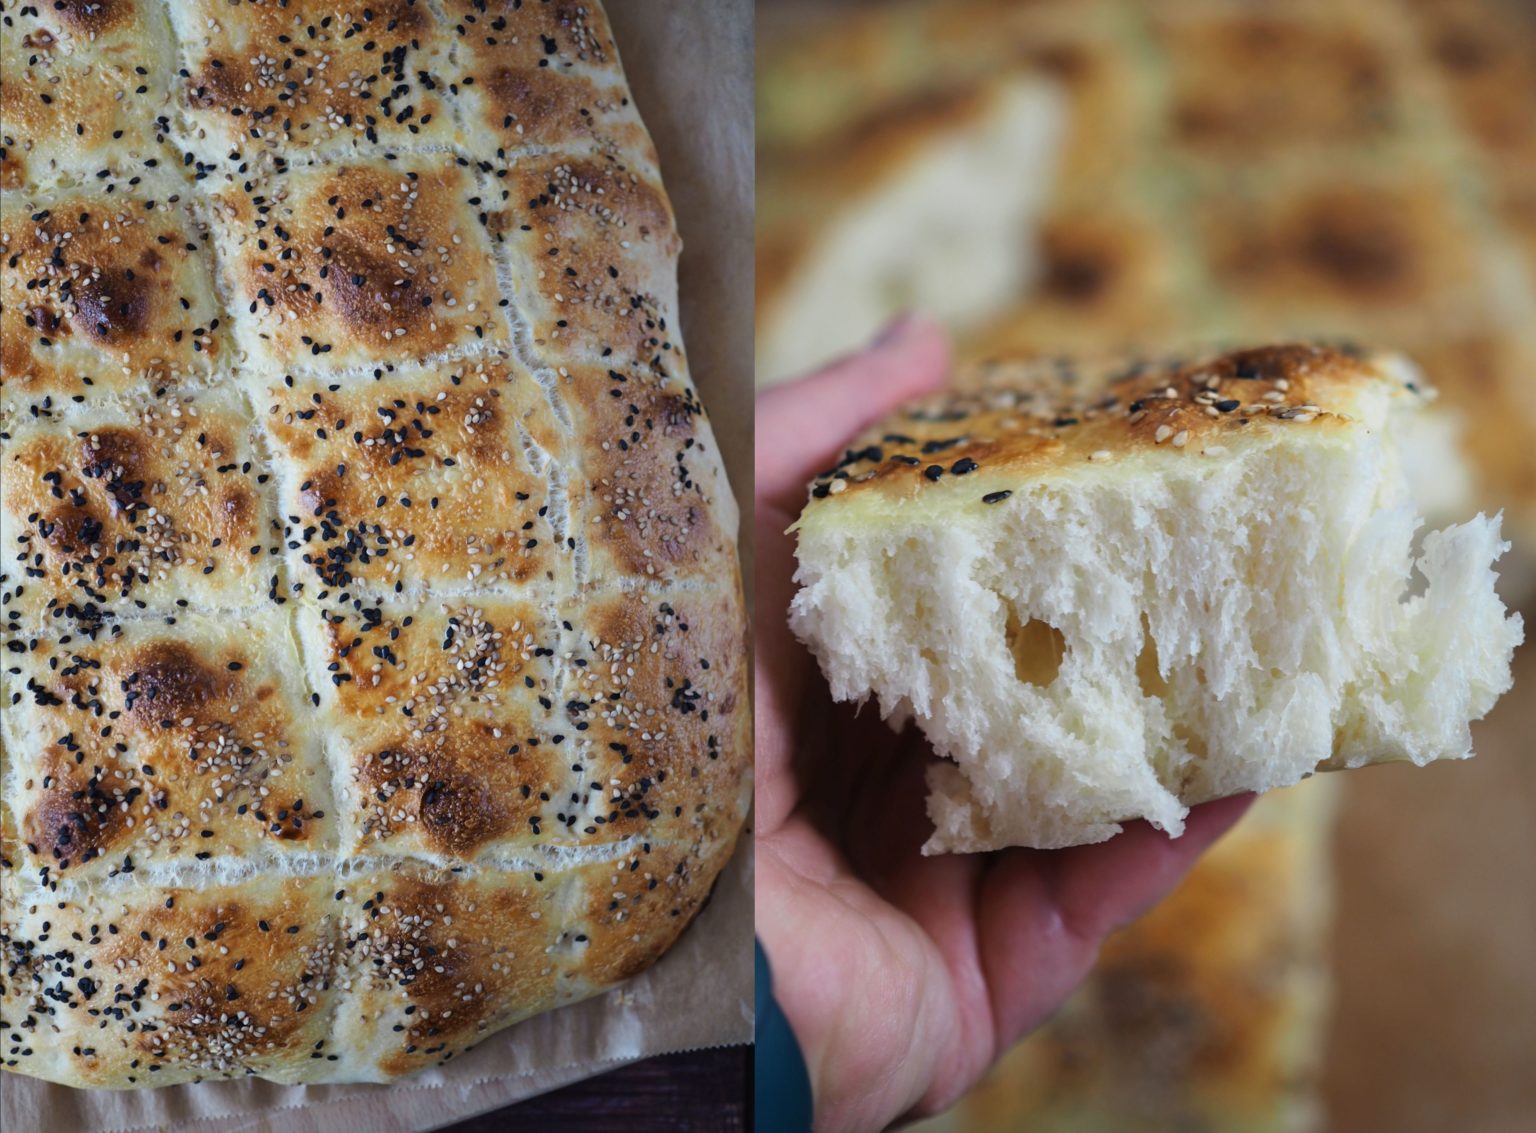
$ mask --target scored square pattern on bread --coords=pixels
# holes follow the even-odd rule
[[[0,1067],[81,1086],[140,1086],[253,1074],[287,1082],[384,1080],[445,1060],[515,1020],[596,993],[653,963],[699,911],[745,820],[751,764],[735,506],[678,338],[675,222],[602,9],[594,0],[432,0],[17,4],[0,5],[5,86],[0,93],[0,546],[3,718],[0,722]]]

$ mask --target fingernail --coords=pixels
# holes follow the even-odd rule
[[[899,313],[886,324],[871,342],[871,348],[882,348],[901,338],[914,321],[915,317],[913,311],[907,310]]]

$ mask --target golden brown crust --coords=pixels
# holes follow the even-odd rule
[[[248,2],[234,6],[217,0],[194,0],[176,5],[174,16],[187,54],[182,96],[195,150],[207,161],[217,161],[229,152],[268,152],[289,159],[308,150],[345,148],[366,151],[380,145],[455,144],[459,138],[449,102],[451,33],[439,24],[425,0],[373,0],[357,7],[316,3]]]
[[[1523,252],[1528,271],[1536,278],[1536,184],[1512,170],[1499,187],[1498,207],[1501,218],[1509,224]]]
[[[1420,23],[1424,53],[1447,93],[1458,117],[1484,151],[1495,162],[1512,170],[1527,169],[1536,157],[1536,23],[1524,5],[1462,1],[1419,6],[1415,14]]]
[[[5,596],[4,620],[18,628],[128,616],[148,607],[166,608],[191,591],[200,593],[202,608],[236,609],[259,601],[279,546],[276,517],[263,485],[268,478],[252,426],[238,398],[206,393],[172,396],[137,405],[61,408],[50,418],[36,417],[17,424],[0,455],[0,540],[8,566],[0,591]]]
[[[172,107],[169,92],[174,62],[159,5],[133,0],[62,0],[52,3],[22,3],[10,0],[0,12],[0,185],[7,192],[70,180],[109,184],[145,174],[175,159],[167,140]]]
[[[529,321],[534,348],[597,360],[616,356],[623,364],[659,362],[678,367],[681,347],[675,332],[673,265],[681,247],[667,199],[659,184],[643,170],[607,154],[575,155],[535,155],[517,163],[506,179],[503,211],[504,241],[520,270],[513,276],[513,299]]]
[[[398,586],[544,584],[566,591],[576,584],[563,495],[557,482],[575,462],[544,391],[526,369],[506,353],[495,352],[455,362],[395,368],[372,381],[345,383],[291,380],[268,391],[264,424],[272,449],[291,471],[280,489],[292,575],[319,600],[358,588],[379,596]]]
[[[566,957],[548,955],[563,942],[565,918],[558,907],[563,879],[552,870],[454,880],[419,868],[401,867],[351,879],[343,942],[350,995],[334,1023],[340,1040],[382,1047],[377,1061],[392,1076],[441,1062],[477,1038],[554,999],[568,970]]]
[[[228,327],[214,295],[212,261],[205,234],[188,200],[166,185],[143,184],[118,195],[75,193],[46,198],[19,190],[5,193],[0,204],[0,356],[5,387],[36,398],[57,395],[92,397],[204,374],[225,358]]]
[[[324,1081],[340,1072],[368,1070],[391,1077],[446,1062],[485,1036],[511,1023],[632,976],[660,956],[703,906],[730,843],[678,845],[637,841],[605,858],[570,866],[551,859],[514,868],[443,871],[416,862],[362,863],[327,877],[257,872],[229,884],[132,889],[114,881],[97,890],[56,891],[0,907],[0,941],[6,948],[10,1027],[0,1034],[0,1065],[20,1070],[48,1057],[50,1074],[97,1086],[160,1085],[253,1072],[287,1082]]]
[[[1251,158],[1303,147],[1377,144],[1401,127],[1408,117],[1408,103],[1399,59],[1378,34],[1371,34],[1365,5],[1310,14],[1265,10],[1225,13],[1213,18],[1166,18],[1158,21],[1158,34],[1167,53],[1173,86],[1168,126],[1174,143],[1200,156],[1229,162],[1235,155]],[[1238,76],[1262,76],[1262,81],[1244,81]]]
[[[0,1066],[25,1070],[40,1056],[84,1085],[117,1087],[155,1085],[255,1071],[268,1073],[305,1072],[311,1056],[322,1066],[327,1056],[328,975],[335,965],[335,923],[325,908],[327,880],[252,876],[233,886],[131,889],[40,896],[6,903],[0,937],[7,949],[10,1028],[0,1034]],[[50,1049],[62,1041],[68,1054]]]
[[[288,1082],[382,1080],[444,1061],[515,1020],[598,992],[660,957],[701,906],[733,846],[748,804],[751,763],[734,505],[675,330],[677,227],[596,0],[388,0],[343,10],[330,0],[0,4],[5,70],[0,105],[0,1067],[74,1085],[117,1087],[255,1075]]]
[[[585,977],[601,983],[626,979],[650,966],[671,944],[703,906],[712,888],[715,873],[723,862],[722,842],[694,856],[674,846],[641,846],[610,866],[592,867],[586,907],[589,942],[583,967]]]
[[[658,831],[677,843],[729,841],[733,810],[748,784],[742,758],[752,744],[743,711],[747,701],[745,628],[723,616],[737,599],[733,589],[717,587],[707,590],[638,590],[593,600],[568,620],[582,627],[572,644],[573,662],[561,687],[559,702],[583,752],[581,779],[563,817],[563,836],[585,843]]]
[[[1264,1129],[1292,1121],[1320,1054],[1309,1036],[1318,1023],[1326,993],[1325,936],[1329,897],[1328,842],[1336,788],[1326,777],[1269,795],[1156,909],[1106,941],[1096,972],[1051,1021],[1006,1055],[961,1107],[964,1118],[993,1127],[1121,1129],[1128,1123],[1152,1122],[1165,1127]]]
[[[1168,237],[1136,210],[1117,200],[1087,197],[1053,211],[1040,225],[1036,284],[1028,297],[974,332],[963,346],[968,358],[1063,353],[1094,353],[1156,341],[1172,325],[1183,297],[1177,292]]]
[[[214,224],[219,233],[227,283],[240,318],[242,345],[266,370],[280,372],[302,358],[328,369],[416,358],[485,341],[506,343],[509,332],[499,307],[495,267],[474,200],[480,199],[477,185],[459,164],[415,157],[392,163],[317,168],[255,183],[242,181],[214,197]]]
[[[469,860],[489,844],[518,845],[542,837],[541,816],[577,744],[555,715],[555,692],[562,638],[552,613],[536,602],[476,597],[461,600],[394,602],[356,618],[334,613],[318,623],[301,614],[300,631],[315,636],[310,651],[320,709],[334,750],[355,785],[356,803],[348,846],[353,851],[436,854]]]
[[[998,478],[1034,477],[1087,463],[1110,462],[1139,452],[1164,451],[1177,455],[1215,454],[1273,429],[1350,427],[1359,391],[1373,386],[1396,396],[1413,390],[1356,353],[1305,344],[1282,344],[1206,356],[1122,360],[1080,367],[1067,362],[982,363],[958,381],[960,389],[909,405],[873,427],[852,444],[839,465],[816,477],[806,515],[872,494],[905,499],[937,488],[952,494],[957,483],[984,484],[1001,495],[986,492],[984,503],[1001,502],[1012,491],[995,486]]]
[[[534,146],[563,151],[593,148],[604,153],[622,153],[647,168],[655,169],[655,152],[623,83],[616,80],[617,49],[603,11],[577,2],[542,3],[525,13],[513,0],[456,0],[446,6],[460,45],[456,87],[474,109],[468,117],[485,137],[497,139],[497,157],[505,157]]]
[[[1199,201],[1200,237],[1217,285],[1241,304],[1250,319],[1274,322],[1279,316],[1318,327],[1343,327],[1371,317],[1378,326],[1395,317],[1405,330],[1420,324],[1430,313],[1453,319],[1476,293],[1474,263],[1462,223],[1444,183],[1437,177],[1404,173],[1391,182],[1338,184],[1324,179],[1298,183],[1283,195],[1268,189],[1251,196],[1214,189]]]
[[[570,487],[573,503],[573,531],[586,541],[586,576],[597,582],[611,582],[630,576],[675,580],[710,576],[713,564],[729,553],[731,533],[719,510],[729,493],[720,475],[715,442],[696,392],[658,365],[568,366],[559,388],[564,392],[582,448],[593,455]]]
[[[1125,174],[1124,153],[1136,122],[1138,98],[1124,55],[1104,33],[1102,10],[1083,4],[1000,4],[993,0],[962,0],[958,2],[903,4],[838,12],[823,34],[795,34],[761,48],[759,70],[758,311],[767,315],[832,221],[927,147],[940,144],[974,125],[1000,90],[1025,78],[1044,81],[1063,97],[1069,127],[1054,170],[1063,199],[1076,199]]]
[[[796,5],[778,37],[761,37],[759,139],[768,154],[759,188],[759,313],[769,318],[820,218],[854,203],[830,172],[820,192],[814,178],[781,178],[775,169],[815,168],[814,155],[850,149],[849,124],[959,82],[976,88],[1018,71],[1054,80],[1068,98],[1067,125],[1043,233],[1113,217],[1119,252],[1081,263],[1082,301],[1063,301],[1056,247],[1024,292],[1005,297],[961,351],[1050,354],[1155,349],[1187,343],[1348,337],[1450,356],[1468,338],[1530,338],[1530,269],[1536,260],[1536,207],[1529,172],[1536,160],[1536,24],[1528,5],[1494,0],[1437,0],[1433,3],[1245,5],[1167,0],[1142,13],[1120,3],[907,2],[833,14]],[[1429,374],[1463,416],[1504,422],[1488,449],[1519,449],[1528,412],[1506,385],[1497,406],[1464,398],[1455,366]],[[1484,444],[1467,444],[1466,455],[1501,498],[1516,498],[1523,475],[1484,461]],[[1518,534],[1529,534],[1530,508],[1509,509]],[[1524,277],[1507,249],[1524,252]],[[1110,282],[1093,293],[1093,275]]]
[[[265,612],[215,623],[191,614],[163,621],[139,621],[85,635],[15,634],[6,671],[7,746],[22,753],[8,786],[23,837],[12,858],[21,880],[45,886],[53,878],[114,876],[170,859],[188,865],[210,859],[316,851],[335,843],[329,778],[295,670],[298,663],[282,619]]]

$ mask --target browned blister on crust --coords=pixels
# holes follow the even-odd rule
[[[214,266],[204,226],[191,202],[172,185],[155,180],[121,193],[67,193],[46,197],[14,190],[0,197],[0,366],[6,391],[34,401],[50,396],[93,397],[206,377],[213,367],[226,361],[228,335],[213,286]]]
[[[213,217],[240,342],[255,364],[279,374],[300,361],[327,371],[424,357],[485,342],[507,342],[508,332],[498,296],[495,268],[476,202],[480,190],[465,168],[451,159],[415,157],[397,162],[320,167],[222,188],[214,198]]]
[[[624,366],[616,361],[611,365],[563,367],[558,388],[572,413],[576,438],[589,457],[569,486],[573,534],[585,544],[585,576],[596,584],[610,585],[631,576],[670,580],[717,576],[721,565],[730,559],[733,522],[721,512],[732,507],[712,430],[693,387],[657,366]]]
[[[452,145],[461,141],[451,108],[449,53],[453,36],[437,20],[427,0],[375,0],[353,7],[322,0],[260,0],[232,6],[222,0],[193,0],[171,8],[187,57],[179,94],[196,153],[209,164],[264,155],[289,160],[299,153],[367,153],[381,146]]]
[[[643,843],[615,861],[584,868],[586,933],[591,943],[582,954],[581,975],[598,986],[629,978],[653,964],[670,946],[706,904],[716,877],[730,853],[730,839],[691,846],[677,843]]]
[[[1235,154],[1250,158],[1277,156],[1311,147],[1379,144],[1409,120],[1409,92],[1405,85],[1402,61],[1374,25],[1367,5],[1309,13],[1268,10],[1225,12],[1210,18],[1178,16],[1156,20],[1157,37],[1168,54],[1172,85],[1168,132],[1174,145],[1202,158],[1230,161]]]
[[[631,835],[680,842],[728,840],[737,808],[748,785],[742,756],[751,748],[742,708],[747,702],[744,630],[724,616],[738,599],[732,587],[717,584],[708,590],[642,589],[593,598],[567,616],[573,626],[572,659],[556,700],[581,751],[582,772],[557,817],[556,841],[601,842]]]
[[[1531,36],[1531,12],[1518,4],[1468,2],[1420,5],[1414,14],[1420,25],[1422,51],[1448,96],[1457,121],[1468,130],[1490,162],[1514,172],[1524,169],[1527,182],[1532,161],[1536,161],[1536,37]]]
[[[1173,325],[1179,299],[1170,237],[1139,209],[1121,200],[1088,198],[1060,207],[1040,223],[1039,264],[1036,283],[1028,296],[975,332],[964,346],[968,357],[1049,355],[1062,352],[1094,353],[1126,344],[1155,341]]]
[[[12,634],[25,649],[8,651],[4,679],[7,746],[23,754],[7,781],[22,835],[14,859],[23,881],[43,883],[55,878],[118,876],[161,861],[176,861],[189,870],[212,858],[281,856],[328,849],[336,840],[329,776],[297,669],[299,664],[283,619],[265,611],[213,620],[187,613],[174,621],[143,620],[63,635]]]
[[[166,608],[188,593],[198,592],[201,609],[236,609],[260,604],[274,572],[274,554],[280,547],[273,491],[253,425],[238,398],[206,391],[119,406],[61,404],[52,415],[19,418],[0,455],[0,544],[5,558],[4,619],[15,627],[37,629],[45,620],[59,626],[133,615],[147,608]]]
[[[452,876],[411,862],[349,878],[337,904],[344,909],[338,985],[344,990],[334,1024],[336,1039],[394,1076],[448,1061],[481,1038],[513,1022],[630,977],[654,963],[702,908],[724,859],[720,845],[698,847],[636,841],[602,859],[575,865],[537,862]]]
[[[304,634],[328,741],[354,798],[347,844],[355,853],[391,851],[466,861],[491,848],[539,841],[549,804],[568,777],[576,736],[560,722],[554,706],[563,629],[539,601],[473,597],[392,602],[317,618],[304,611],[298,626]]]
[[[520,315],[527,320],[535,351],[545,357],[649,363],[656,358],[679,366],[680,343],[676,341],[674,264],[681,247],[667,196],[653,175],[609,154],[532,155],[516,162],[504,183],[503,239],[516,265],[512,278],[512,296]]]
[[[291,574],[315,598],[325,602],[348,590],[383,595],[400,586],[411,588],[505,590],[534,585],[566,592],[576,585],[564,480],[575,463],[543,389],[516,359],[500,353],[423,367],[401,367],[380,379],[344,384],[294,381],[268,391],[264,425],[272,446],[290,469],[281,491]]]
[[[569,0],[525,6],[512,0],[454,0],[445,6],[459,40],[455,86],[463,95],[467,123],[479,136],[495,140],[499,159],[532,147],[552,149],[594,149],[624,155],[628,161],[653,170],[656,164],[654,148],[629,95],[605,14],[594,6]]]
[[[1251,199],[1214,188],[1199,200],[1198,230],[1201,246],[1222,293],[1236,300],[1241,315],[1262,325],[1282,319],[1342,331],[1362,319],[1411,331],[1431,315],[1449,321],[1475,312],[1489,300],[1478,284],[1471,228],[1457,210],[1444,180],[1421,172],[1389,182],[1362,181],[1345,185],[1311,179],[1282,194],[1262,191]]]
[[[47,1058],[51,1076],[104,1087],[165,1085],[253,1071],[293,1082],[322,1077],[335,1048],[326,1023],[333,1005],[332,973],[336,964],[339,918],[331,912],[326,879],[252,875],[233,885],[60,892],[6,905],[0,932],[9,960],[0,980],[15,1013],[0,1038],[0,1064],[13,1068],[39,1056]]]
[[[485,1035],[558,1002],[569,960],[555,952],[565,936],[564,878],[550,871],[493,872],[457,877],[409,864],[349,878],[342,946],[344,999],[333,1025],[338,1041],[364,1053],[391,1077],[439,1064]]]

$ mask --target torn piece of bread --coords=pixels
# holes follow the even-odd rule
[[[797,526],[799,567],[790,623],[816,655],[838,700],[877,698],[884,716],[914,716],[944,761],[930,772],[931,854],[1019,845],[1050,848],[1104,840],[1137,817],[1177,835],[1191,804],[1294,783],[1315,772],[1393,760],[1429,761],[1471,755],[1469,728],[1510,685],[1510,658],[1524,631],[1495,596],[1492,564],[1503,550],[1498,519],[1478,518],[1413,540],[1420,521],[1411,495],[1404,438],[1428,399],[1411,366],[1394,357],[1365,358],[1317,346],[1280,345],[1207,357],[1091,368],[991,363],[948,394],[909,406],[858,439],[837,468],[818,478]]]

